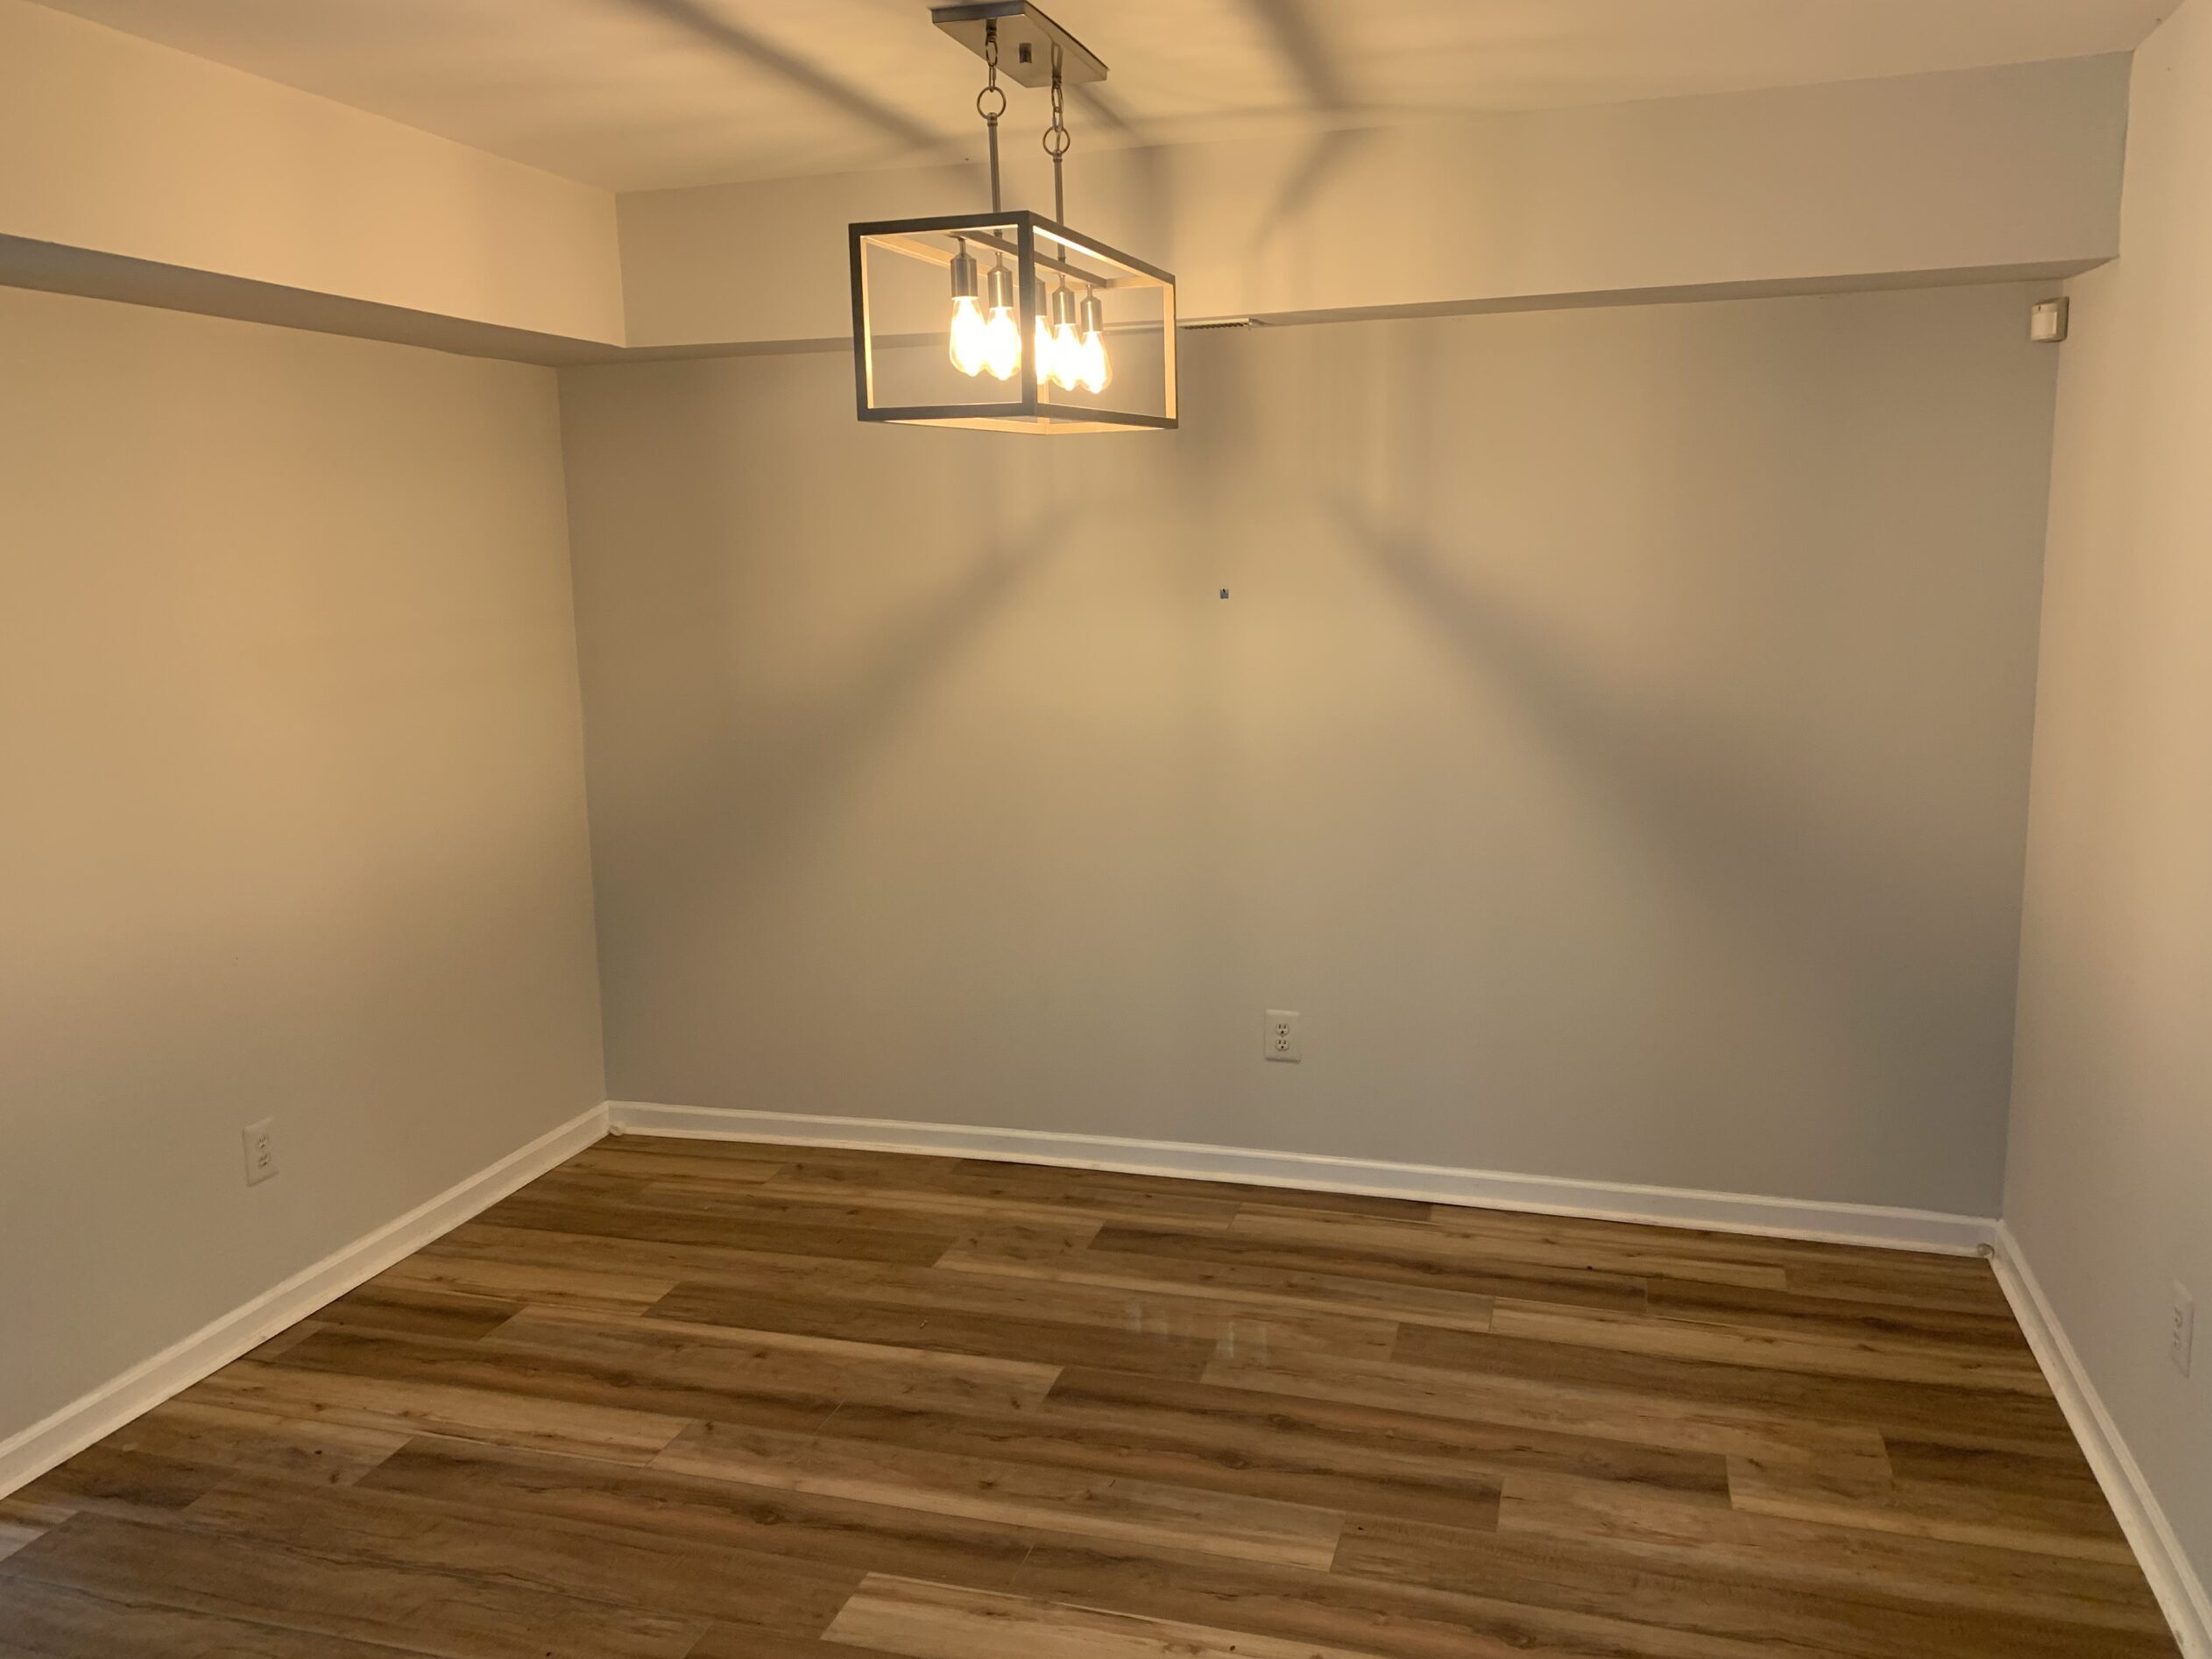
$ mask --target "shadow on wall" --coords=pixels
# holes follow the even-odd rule
[[[945,675],[1054,557],[1058,546],[1039,519],[1001,531],[973,550],[959,576],[910,607],[851,656],[857,667],[810,700],[780,702],[771,721],[746,720],[721,729],[722,745],[673,767],[655,794],[656,822],[643,828],[659,861],[671,867],[668,890],[696,893],[677,921],[695,947],[726,932],[731,917],[745,914],[748,891],[784,868],[843,785],[866,770],[870,757],[894,741],[900,721],[927,702],[929,688]]]
[[[1310,235],[1278,244],[1330,180],[1374,139],[1373,131],[1330,124],[1316,133],[1257,218],[1245,248],[1246,292],[1269,292],[1261,274],[1270,256],[1310,260],[1316,246]],[[1299,85],[1307,107],[1325,124],[1340,119],[1355,106],[1333,52],[1318,24],[1308,0],[1247,0],[1247,9],[1272,40],[1288,74]],[[1290,283],[1279,291],[1302,292],[1303,283]]]
[[[1884,393],[1914,358],[1902,344],[1859,375],[1860,321],[1786,301],[1461,322],[1360,323],[1192,337],[1188,428],[1114,445],[858,427],[842,362],[798,358],[583,372],[574,434],[590,484],[579,498],[586,645],[608,670],[593,718],[622,739],[594,754],[616,1072],[631,1091],[713,1104],[803,1084],[837,1006],[877,1011],[962,1115],[1057,1088],[1074,1121],[1089,1088],[1162,1099],[1189,1077],[1211,1092],[1205,1137],[1249,1141],[1284,1081],[1244,1079],[1222,1034],[1261,981],[1301,980],[1343,1020],[1340,1048],[1475,1147],[1457,1090],[1523,1097],[1612,1137],[1588,1168],[1810,1191],[1789,1161],[1850,1160],[1834,1196],[1938,1193],[1867,1173],[1903,1145],[1968,1163],[1986,1140],[2005,1036],[2003,766],[1979,761],[2014,651],[1959,647],[1989,577],[2014,591],[2023,554],[1984,533],[1946,564],[1943,535],[2004,528],[1941,448],[1912,463]],[[1079,998],[1099,998],[1145,1034],[1125,1062],[1062,1076],[1049,1035]],[[1317,1106],[1294,1133],[1318,1148],[1425,1155],[1414,1129],[1333,1132]],[[859,1059],[827,1066],[844,1100],[894,1089]],[[1965,300],[1880,301],[1931,334]],[[1499,1131],[1488,1159],[1542,1159]],[[1868,492],[1864,470],[1895,466],[1898,491]],[[1709,1156],[1675,1145],[1692,1133],[1742,1150]],[[1014,1043],[989,1028],[1005,1008],[1026,1015]]]
[[[1799,980],[1799,1000],[1833,1034],[1836,1062],[1900,1045],[1932,1054],[1956,1045],[1958,995],[1984,970],[1973,928],[1954,929],[1954,950],[1900,954],[1897,940],[1915,935],[1910,920],[1958,910],[1959,897],[1913,849],[1895,845],[1903,827],[1878,815],[1851,816],[1810,791],[1821,763],[1817,752],[1750,752],[1724,722],[1636,700],[1628,684],[1609,685],[1547,639],[1487,572],[1510,568],[1476,549],[1443,546],[1424,528],[1465,517],[1438,496],[1441,484],[1463,472],[1439,454],[1438,434],[1449,429],[1440,367],[1434,356],[1405,349],[1389,364],[1394,436],[1367,470],[1382,475],[1380,493],[1339,486],[1322,505],[1351,554],[1437,643],[1478,696],[1508,696],[1554,755],[1603,803],[1601,820],[1636,837],[1693,892],[1699,917],[1720,922],[1753,960]],[[1653,409],[1665,406],[1663,367],[1647,364]],[[1417,530],[1395,529],[1365,501],[1375,498]],[[1711,441],[1667,426],[1651,435],[1685,444]],[[1593,560],[1591,578],[1601,580],[1608,567]],[[1668,511],[1671,502],[1651,501],[1641,512]]]
[[[1330,129],[1315,135],[1257,220],[1248,239],[1245,257],[1245,288],[1249,293],[1270,292],[1263,274],[1270,258],[1304,258],[1309,265],[1315,248],[1311,224],[1301,225],[1298,219],[1332,179],[1375,141],[1375,132],[1361,129]],[[1304,284],[1287,284],[1273,291],[1299,292]]]

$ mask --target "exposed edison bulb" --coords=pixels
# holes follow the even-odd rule
[[[950,270],[953,303],[949,329],[949,357],[957,371],[972,378],[981,372],[986,359],[986,321],[979,305],[978,264],[964,244],[959,244]]]
[[[1042,346],[1038,369],[1038,382],[1041,386],[1047,381],[1064,389],[1071,389],[1077,383],[1080,342],[1074,328],[1077,312],[1076,298],[1064,285],[1051,291],[1044,316],[1040,318],[1039,333]]]
[[[1052,362],[1049,374],[1053,384],[1064,390],[1073,390],[1079,381],[1083,346],[1072,322],[1063,321],[1055,326],[1052,339]]]
[[[1081,307],[1082,331],[1078,377],[1084,388],[1094,395],[1104,392],[1112,380],[1112,368],[1103,335],[1103,307],[1095,294],[1087,294]]]
[[[984,369],[987,356],[987,326],[975,295],[957,295],[950,326],[949,357],[953,366],[963,374],[973,378]]]
[[[1010,378],[1021,367],[1022,348],[1020,329],[1011,307],[999,307],[993,309],[986,327],[986,349],[985,366],[995,378],[1003,381]]]
[[[1075,296],[1064,286],[1055,288],[1049,297],[1049,330],[1045,330],[1041,318],[1040,333],[1045,342],[1044,354],[1039,364],[1039,385],[1048,380],[1063,390],[1071,390],[1078,384],[1081,344],[1076,330],[1077,305]]]
[[[1041,385],[1050,377],[1053,340],[1050,323],[1042,306],[1036,314],[1033,345],[1033,366],[1036,379]]]
[[[1083,335],[1080,346],[1080,384],[1092,394],[1103,392],[1111,382],[1111,367],[1101,335],[1094,331]]]
[[[1001,266],[995,266],[987,275],[986,292],[987,319],[985,325],[983,365],[998,380],[1008,380],[1020,368],[1022,354],[1022,342],[1015,311],[1014,276]]]

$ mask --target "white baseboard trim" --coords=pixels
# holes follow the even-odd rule
[[[366,1234],[0,1444],[0,1498],[4,1496],[415,1251],[601,1138],[606,1132],[607,1107],[603,1104],[540,1137],[396,1219]]]
[[[1921,1211],[1557,1178],[1330,1156],[1092,1135],[615,1101],[608,1105],[611,1133],[930,1154],[1408,1198],[1422,1201],[1958,1254],[1975,1253],[1993,1242],[1996,1223],[1989,1219]]]
[[[2188,1659],[2212,1659],[2212,1597],[2191,1564],[2149,1483],[2112,1419],[2009,1227],[1999,1224],[1993,1260],[2001,1285],[2076,1437]]]

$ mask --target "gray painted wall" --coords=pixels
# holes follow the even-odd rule
[[[842,356],[619,365],[562,373],[611,1093],[623,1098],[1082,1131],[1992,1214],[2002,1170],[2054,354],[2025,343],[2025,292],[2008,286],[1332,326],[1191,339],[1181,434],[1055,442],[857,425]],[[1262,1009],[1304,1013],[1304,1063],[1261,1061]]]
[[[2020,1246],[2203,1581],[2212,1584],[2212,339],[2204,308],[2212,280],[2212,4],[2191,0],[2137,54],[2120,261],[2073,284],[2074,335],[2062,351],[2023,948],[2016,1086],[2004,1212]],[[2167,1324],[2176,1281],[2193,1288],[2200,1312],[2192,1378],[2168,1363]]]
[[[603,1098],[556,394],[551,371],[77,299],[0,290],[0,932],[1,1439]],[[246,1188],[240,1127],[273,1114],[280,1175]]]

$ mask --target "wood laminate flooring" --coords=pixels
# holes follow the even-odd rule
[[[631,1138],[605,1140],[0,1503],[0,1652],[54,1659],[2165,1659],[2177,1649],[1985,1262],[1313,1193],[928,1157]]]

